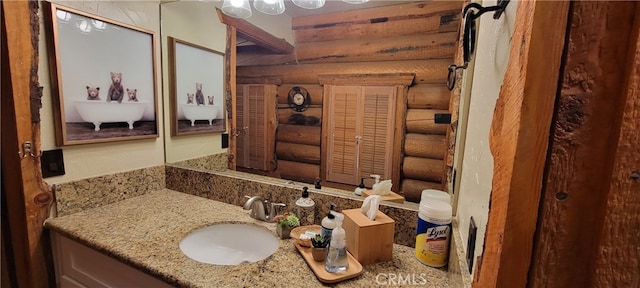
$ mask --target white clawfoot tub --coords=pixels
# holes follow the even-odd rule
[[[125,122],[129,124],[129,129],[133,129],[134,122],[139,121],[143,117],[147,103],[142,101],[140,102],[124,102],[120,103],[114,102],[109,102],[86,100],[74,100],[75,106],[81,118],[86,122],[93,123],[95,127],[94,130],[99,132],[101,123],[121,122]]]
[[[196,120],[208,120],[211,126],[214,119],[215,119],[218,113],[218,106],[206,105],[184,104],[180,104],[182,110],[184,114],[185,118],[191,121],[191,126],[194,126]]]

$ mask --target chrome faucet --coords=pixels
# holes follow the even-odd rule
[[[286,205],[282,203],[270,203],[266,200],[259,196],[254,196],[252,197],[248,196],[244,196],[249,199],[244,203],[243,208],[245,210],[251,210],[250,217],[263,221],[270,222],[274,222],[274,219],[277,214],[277,207],[285,207]]]

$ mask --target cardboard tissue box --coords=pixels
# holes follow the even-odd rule
[[[360,208],[353,209],[341,210],[344,215],[343,226],[346,235],[346,249],[363,265],[374,264],[374,263],[390,261],[392,260],[395,227],[395,221],[380,211],[377,212],[374,220],[370,220],[367,216],[362,213]]]

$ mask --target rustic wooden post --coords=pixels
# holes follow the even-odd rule
[[[495,110],[490,135],[490,149],[494,157],[494,172],[484,252],[477,268],[474,281],[475,287],[525,287],[531,259],[531,253],[538,214],[538,208],[550,128],[560,67],[560,61],[563,50],[569,3],[565,1],[518,1],[514,32],[511,40],[509,61]]]
[[[15,266],[15,281],[18,287],[50,287],[50,271],[47,267],[48,242],[43,240],[43,222],[49,215],[49,208],[53,198],[46,184],[42,180],[40,165],[40,122],[39,115],[41,91],[37,83],[39,23],[37,15],[39,1],[2,1],[2,105],[2,195],[7,208],[2,214],[8,218],[10,228],[3,227],[3,240],[10,240],[14,257],[6,259]],[[30,142],[30,152],[25,150],[24,144]]]

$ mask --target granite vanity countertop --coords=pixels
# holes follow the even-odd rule
[[[157,278],[177,287],[317,287],[325,285],[317,279],[295,247],[290,239],[280,241],[280,247],[273,255],[263,260],[252,263],[233,266],[221,266],[201,263],[184,256],[179,247],[179,243],[184,236],[195,229],[217,223],[228,223],[243,222],[265,227],[275,233],[275,224],[259,221],[249,217],[249,212],[237,206],[165,189],[100,207],[89,209],[70,215],[48,219],[45,223],[45,227],[77,241]],[[440,287],[462,287],[455,276],[444,269],[431,268],[422,264],[415,259],[413,248],[394,244],[393,261],[364,266],[362,275],[335,284],[339,287],[357,287],[394,286],[401,283],[390,281],[388,277],[403,277],[414,283],[405,282],[403,286]]]

